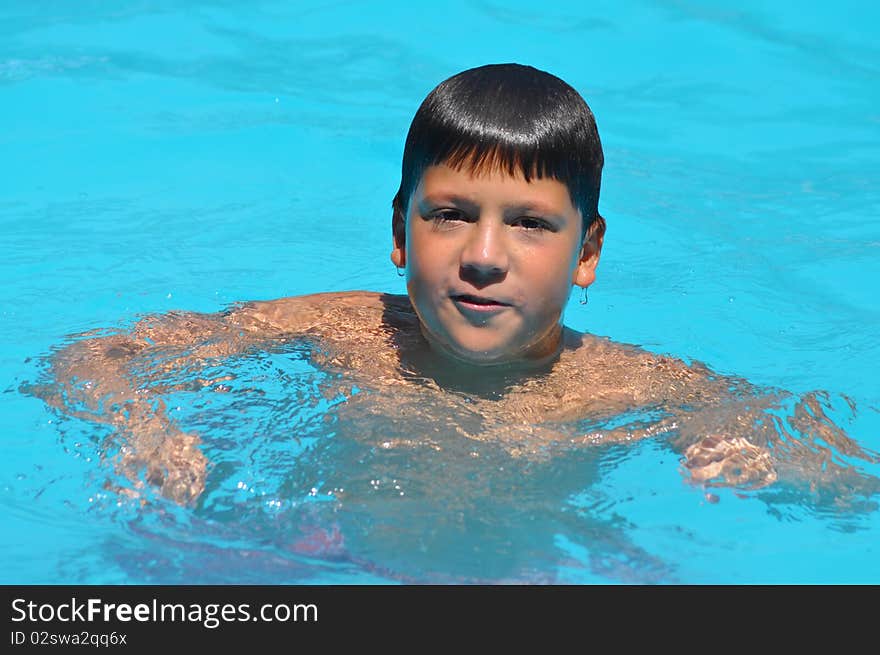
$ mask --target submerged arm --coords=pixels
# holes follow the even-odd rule
[[[823,392],[808,393],[799,397],[789,393],[759,388],[743,379],[717,374],[698,362],[688,364],[673,358],[636,353],[628,370],[639,370],[634,400],[636,406],[660,408],[665,417],[645,428],[612,430],[610,437],[632,439],[667,433],[673,448],[684,456],[684,470],[690,481],[710,486],[728,486],[751,489],[769,486],[778,480],[816,492],[843,498],[858,493],[869,495],[880,492],[880,479],[866,472],[861,463],[876,464],[880,459],[853,439],[827,415],[824,407],[830,407],[830,398]]]
[[[826,494],[841,499],[857,494],[868,496],[880,492],[880,479],[863,471],[857,461],[872,464],[880,462],[878,455],[861,446],[828,416],[823,408],[823,400],[828,401],[827,394],[814,392],[798,397],[785,393],[770,393],[732,400],[676,417],[678,424],[673,444],[684,454],[686,472],[692,481],[705,484],[753,488],[764,487],[778,480],[806,488],[812,493]]]
[[[86,333],[51,357],[51,382],[35,391],[47,403],[73,416],[111,425],[120,448],[119,469],[137,485],[142,472],[147,482],[158,487],[163,495],[183,504],[197,498],[204,488],[208,462],[199,447],[201,441],[197,435],[181,431],[168,416],[161,393],[173,390],[146,383],[157,376],[179,369],[199,369],[216,358],[231,356],[273,339],[296,334],[308,329],[317,319],[318,297],[302,297],[262,303],[250,303],[216,314],[172,313],[143,319],[128,333],[101,335]],[[197,378],[195,382],[201,389],[217,381]]]

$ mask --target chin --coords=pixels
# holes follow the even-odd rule
[[[476,333],[457,333],[451,330],[439,330],[435,332],[425,329],[426,325],[422,323],[422,333],[433,349],[456,361],[473,366],[487,366],[512,363],[521,358],[516,348],[504,335],[496,334],[492,335]]]
[[[447,352],[456,359],[469,364],[481,366],[486,366],[510,363],[518,358],[511,355],[508,349],[496,347],[490,348],[484,347],[475,347],[472,343],[469,347],[462,344],[457,344],[453,346],[447,345]]]

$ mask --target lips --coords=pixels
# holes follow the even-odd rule
[[[506,307],[510,307],[509,303],[490,297],[483,296],[472,294],[452,294],[451,299],[458,305],[468,309],[480,311],[486,311],[497,310]]]
[[[452,294],[452,299],[470,305],[479,305],[485,307],[509,307],[510,304],[494,298],[489,298],[485,296],[478,296],[468,293]]]

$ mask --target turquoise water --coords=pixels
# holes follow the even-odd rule
[[[519,61],[556,73],[583,93],[597,117],[606,157],[601,207],[609,226],[599,276],[585,308],[573,300],[565,315],[569,326],[706,363],[716,370],[794,392],[828,391],[834,419],[867,448],[880,451],[880,303],[880,53],[875,36],[880,10],[869,2],[806,3],[606,2],[599,3],[449,2],[440,11],[422,3],[153,1],[119,3],[12,0],[0,6],[0,223],[3,247],[0,262],[0,395],[5,423],[0,499],[5,538],[0,549],[0,581],[10,583],[392,582],[459,581],[766,583],[880,582],[878,497],[846,506],[781,488],[746,494],[721,489],[711,503],[702,489],[683,483],[677,457],[661,439],[573,454],[529,469],[482,444],[481,466],[463,458],[388,460],[337,437],[324,419],[346,398],[323,398],[321,375],[297,349],[232,363],[240,380],[257,380],[266,394],[245,421],[235,420],[227,400],[180,397],[180,419],[207,431],[206,450],[217,464],[203,504],[191,510],[156,502],[140,509],[102,488],[108,469],[100,463],[106,429],[59,415],[19,389],[40,378],[44,357],[77,331],[131,324],[141,314],[179,309],[214,312],[235,301],[356,288],[403,293],[390,261],[390,211],[406,129],[419,102],[436,83],[459,70],[488,62]],[[396,472],[414,487],[442,471],[461,488],[426,491],[406,503],[377,490],[369,504],[340,510],[326,491],[343,484],[397,485]],[[509,472],[484,479],[489,464]]]

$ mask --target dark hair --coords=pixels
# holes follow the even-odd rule
[[[567,185],[573,204],[583,216],[582,234],[597,219],[605,224],[597,210],[604,157],[594,117],[588,105],[576,90],[557,77],[529,66],[514,64],[493,64],[466,70],[447,79],[434,88],[421,104],[410,126],[403,153],[401,185],[392,202],[392,230],[398,244],[404,244],[407,205],[426,168],[442,162],[458,170],[465,166],[476,172],[488,170],[505,170],[513,175],[518,167],[527,182],[534,178],[553,178]]]

